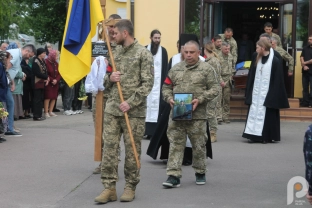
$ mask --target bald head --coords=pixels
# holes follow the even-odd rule
[[[5,51],[6,51],[6,49],[8,45],[7,43],[2,43],[0,47],[0,50]]]

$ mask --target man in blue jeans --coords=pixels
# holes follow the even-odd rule
[[[12,84],[11,87],[8,88],[6,99],[6,103],[8,114],[9,112],[8,119],[8,125],[7,130],[4,135],[7,136],[11,136],[18,137],[23,135],[19,133],[14,131],[14,102],[11,90],[12,90]]]
[[[9,86],[7,92],[6,99],[6,103],[8,114],[9,112],[8,119],[8,125],[7,130],[4,135],[6,136],[10,136],[19,137],[23,135],[19,133],[14,130],[14,101],[12,93],[12,91],[14,91],[15,86],[14,82],[10,77],[9,73],[7,73],[7,76],[9,80]]]
[[[7,136],[22,136],[21,134],[14,131],[14,102],[12,94],[12,91],[14,91],[15,87],[14,81],[11,78],[8,72],[6,70],[6,75],[2,81],[6,83],[3,84],[7,85],[5,87],[4,95],[4,99],[3,101],[5,102],[8,113],[9,113],[8,118],[8,125],[7,130],[4,135]],[[5,57],[3,61],[5,64],[5,68],[7,69],[11,68],[12,66],[11,62],[10,61],[12,58],[11,54],[10,56],[7,60]],[[7,54],[3,53],[1,54],[7,56]],[[4,69],[4,68],[2,69],[3,71]]]

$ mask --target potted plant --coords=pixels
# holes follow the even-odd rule
[[[307,36],[308,32],[308,28],[303,27],[300,25],[298,25],[296,33],[296,48],[302,48],[303,44],[304,41]]]

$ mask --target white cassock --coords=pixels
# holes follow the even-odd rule
[[[254,83],[254,85],[252,95],[252,103],[250,106],[250,108],[244,133],[245,133],[258,136],[262,136],[262,134],[264,123],[266,112],[266,107],[263,105],[267,96],[268,90],[269,90],[271,74],[272,65],[272,61],[274,56],[274,52],[272,48],[271,47],[269,57],[266,63],[262,65],[262,58],[258,61]]]
[[[146,117],[145,122],[157,123],[159,111],[160,90],[162,85],[161,81],[162,73],[162,48],[163,47],[159,46],[156,55],[153,56],[154,60],[154,82],[153,87],[150,93],[147,97],[147,104]],[[151,51],[151,45],[150,43],[147,47],[148,50]]]

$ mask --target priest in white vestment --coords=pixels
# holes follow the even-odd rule
[[[271,43],[265,39],[260,39],[257,43],[256,50],[257,54],[254,54],[249,72],[248,77],[245,95],[246,97],[245,104],[249,105],[249,109],[245,129],[242,137],[249,139],[249,142],[260,142],[264,143],[271,142],[280,141],[280,118],[279,109],[284,108],[289,108],[289,106],[284,81],[282,63],[274,54],[275,52],[271,47]]]
[[[151,42],[150,44],[146,46],[148,50],[152,53],[154,60],[154,84],[152,90],[147,98],[147,103],[145,133],[145,137],[149,138],[153,136],[157,125],[159,114],[160,116],[166,104],[163,100],[162,97],[161,91],[163,83],[167,75],[168,69],[168,55],[166,49],[160,45],[161,39],[161,32],[156,29],[152,31],[150,36]]]

